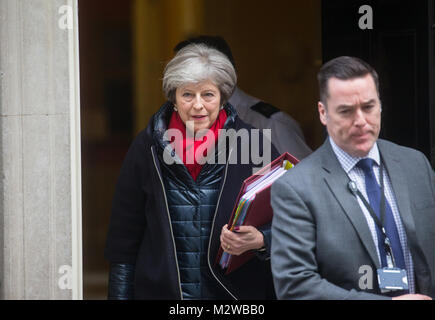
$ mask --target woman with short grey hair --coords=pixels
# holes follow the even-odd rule
[[[165,66],[163,81],[163,91],[168,100],[175,103],[175,93],[176,89],[186,84],[193,83],[198,83],[205,80],[211,80],[216,84],[220,91],[222,99],[221,104],[225,104],[231,96],[235,88],[237,81],[237,76],[233,66],[226,56],[219,51],[202,44],[192,44],[180,50],[176,56]]]
[[[241,158],[241,140],[222,135],[222,130],[249,130],[249,141],[242,142],[251,144],[250,128],[238,118],[234,108],[227,101],[236,86],[237,77],[233,66],[226,56],[216,50],[201,44],[191,44],[180,50],[164,69],[163,90],[168,100],[151,119],[148,126],[134,140],[123,163],[115,192],[105,254],[110,263],[109,286],[109,299],[266,299],[275,298],[268,256],[270,240],[270,225],[258,228],[251,226],[242,226],[235,232],[229,231],[227,225],[242,182],[252,174],[255,163],[250,155],[248,163],[229,161],[230,154],[234,151],[237,160]],[[239,255],[249,250],[257,253],[256,257],[227,276],[215,261],[220,246],[231,255]],[[271,155],[266,159],[274,159],[279,155],[272,146],[263,150],[271,150]],[[258,142],[262,153],[263,141],[261,136]]]

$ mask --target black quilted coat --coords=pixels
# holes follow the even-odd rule
[[[219,238],[222,226],[228,222],[243,180],[250,176],[255,166],[249,156],[249,163],[243,165],[241,157],[243,140],[227,141],[227,148],[217,148],[215,155],[217,160],[220,152],[226,152],[225,157],[236,156],[238,160],[221,164],[205,164],[195,183],[183,165],[167,165],[163,159],[163,153],[167,143],[163,137],[172,112],[172,105],[166,102],[152,118],[147,128],[140,133],[133,142],[123,163],[115,192],[105,254],[111,265],[109,284],[109,299],[181,299],[185,298],[242,299],[275,299],[269,261],[267,254],[260,255],[226,277],[215,263],[215,258],[220,245]],[[228,116],[224,129],[246,129],[250,133],[252,128],[241,121],[237,116],[232,105],[225,105]],[[201,268],[189,273],[190,253],[202,260]],[[264,235],[268,253],[270,248],[270,226],[263,226],[260,230]],[[193,250],[186,236],[199,232],[201,236]],[[183,224],[179,214],[187,215],[189,221],[196,215],[197,221],[192,224]],[[272,146],[272,160],[278,156],[276,149]],[[190,285],[192,276],[196,281],[196,285]]]

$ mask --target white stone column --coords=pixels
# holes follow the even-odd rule
[[[81,224],[80,132],[77,0],[0,0],[0,199],[0,299],[82,299]]]

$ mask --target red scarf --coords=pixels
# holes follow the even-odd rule
[[[176,140],[171,143],[173,147],[191,175],[195,182],[203,166],[197,162],[196,156],[196,151],[200,146],[203,152],[200,156],[203,160],[207,155],[207,150],[217,144],[219,129],[223,129],[227,116],[226,112],[222,108],[216,120],[205,135],[197,141],[192,136],[186,137],[186,128],[178,113],[173,111],[170,121],[168,129],[177,129],[181,131],[183,135],[183,141],[178,141]],[[183,155],[178,154],[178,150],[183,150]],[[209,136],[214,137],[214,139],[208,139]],[[193,152],[191,151],[193,145]]]

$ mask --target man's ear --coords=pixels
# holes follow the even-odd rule
[[[320,101],[318,103],[318,107],[319,117],[322,124],[326,126],[327,122],[327,110],[325,105]]]

